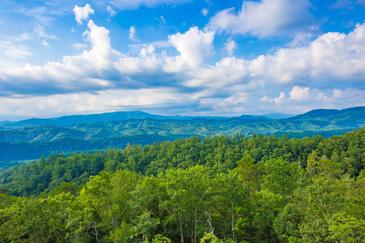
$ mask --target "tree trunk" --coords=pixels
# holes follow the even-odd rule
[[[197,210],[195,207],[194,214],[194,243],[198,242],[197,241]]]
[[[100,243],[98,232],[96,225],[95,223],[94,226],[94,231],[97,243]]]
[[[231,203],[231,225],[232,235],[233,241],[236,241],[235,237],[234,226],[234,219],[235,221],[234,216],[234,206],[232,201]]]
[[[180,235],[181,243],[184,243],[184,237],[183,230],[182,219],[181,210],[179,210],[179,215],[178,213],[179,217],[179,225]]]

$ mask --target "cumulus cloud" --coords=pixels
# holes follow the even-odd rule
[[[44,65],[26,65],[20,68],[0,68],[0,101],[12,107],[18,107],[14,96],[18,97],[19,107],[27,102],[26,97],[30,96],[50,109],[58,110],[48,100],[54,100],[55,106],[64,104],[68,98],[78,111],[99,110],[112,110],[109,101],[118,109],[126,107],[138,108],[167,106],[170,111],[174,107],[184,107],[184,102],[197,108],[184,108],[197,114],[205,110],[211,114],[272,112],[277,111],[293,113],[321,106],[330,108],[357,105],[365,105],[364,79],[365,75],[365,24],[357,25],[351,33],[327,33],[311,41],[279,49],[269,54],[249,59],[241,58],[230,55],[220,58],[214,57],[214,46],[215,32],[210,29],[201,30],[197,27],[192,27],[185,32],[170,35],[163,45],[139,43],[140,51],[136,54],[118,52],[112,48],[108,29],[89,20],[85,34],[88,43],[77,43],[82,48],[79,55],[63,57],[61,62],[49,62]],[[91,100],[96,102],[101,99],[100,105],[85,106]],[[234,44],[230,47],[225,49],[234,51]],[[70,110],[61,110],[66,113]]]
[[[81,6],[76,5],[73,10],[75,17],[75,21],[76,19],[77,23],[82,24],[83,21],[87,21],[88,20],[90,15],[94,14],[94,9],[89,5],[91,4],[85,4],[83,7]]]
[[[209,26],[214,29],[238,34],[248,34],[261,37],[274,36],[292,33],[307,27],[311,20],[310,7],[310,0],[298,0],[294,1],[290,0],[262,0],[260,1],[243,1],[241,10],[237,12],[236,10],[232,8],[223,10],[217,13],[210,21]]]
[[[212,45],[214,40],[215,34],[213,31],[202,31],[197,28],[199,27],[191,27],[187,32],[183,33],[177,33],[173,35],[169,36],[169,41],[176,49],[180,54],[180,55],[176,57],[176,63],[183,65],[199,67],[202,63],[205,57],[212,52]]]
[[[144,72],[149,73],[154,73],[159,72],[167,75],[168,74],[181,72],[201,67],[204,63],[205,58],[210,55],[213,51],[214,32],[210,31],[204,31],[200,30],[196,27],[192,27],[184,33],[178,33],[168,36],[168,45],[164,43],[163,47],[170,46],[176,49],[179,55],[167,55],[163,53],[157,53],[154,44],[143,47],[137,56],[123,55],[115,65],[120,72],[131,75],[136,74],[140,74]]]
[[[187,85],[194,87],[200,87],[202,86],[206,88],[213,89],[220,91],[225,88],[230,87],[238,83],[245,84],[249,82],[249,70],[247,69],[248,65],[247,61],[233,57],[228,57],[221,60],[213,65],[205,67],[198,68],[187,82]]]
[[[0,95],[10,95],[16,93],[22,94],[33,93],[43,94],[41,92],[76,92],[85,89],[97,89],[109,87],[109,81],[105,79],[104,75],[109,72],[109,68],[116,53],[112,49],[110,43],[109,32],[106,28],[98,26],[91,20],[88,21],[88,30],[84,33],[92,47],[88,50],[84,50],[80,55],[72,56],[64,56],[62,62],[55,62],[51,61],[42,66],[33,65],[27,64],[23,67],[17,68],[0,69],[0,75],[4,77],[0,81]]]
[[[340,109],[347,108],[353,106],[365,106],[364,96],[365,98],[365,90],[359,89],[348,88],[342,89],[326,89],[322,90],[317,88],[302,87],[294,86],[288,93],[280,92],[279,96],[271,98],[266,96],[260,99],[261,101],[266,108],[267,111],[274,110],[278,110],[282,112],[293,113],[298,113],[298,110],[302,112],[317,108],[336,108]],[[317,105],[320,104],[320,107]]]
[[[265,79],[281,83],[309,82],[316,82],[319,86],[319,82],[323,86],[330,86],[343,85],[345,81],[347,86],[360,86],[364,83],[365,67],[365,24],[357,25],[353,31],[347,34],[334,32],[324,34],[311,42],[305,46],[293,48],[284,48],[277,50],[273,55],[263,55],[252,60],[250,65],[253,75],[260,76]]]
[[[151,45],[150,45],[141,49],[140,53],[136,56],[123,55],[114,65],[117,70],[124,75],[134,77],[138,79],[142,75],[146,76],[155,75],[159,73],[163,73],[162,69],[164,65],[164,59],[155,52],[155,48]]]
[[[297,101],[301,101],[306,100],[309,98],[310,98],[310,88],[306,87],[294,86],[290,92],[290,99]]]

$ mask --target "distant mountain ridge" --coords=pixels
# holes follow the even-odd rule
[[[64,116],[52,118],[34,118],[11,122],[8,121],[0,122],[0,127],[22,127],[45,126],[67,126],[81,124],[86,124],[101,123],[122,121],[131,120],[158,119],[156,120],[222,120],[237,119],[247,121],[264,121],[272,119],[271,117],[264,115],[243,115],[235,117],[205,116],[167,116],[152,114],[146,112],[140,111],[122,111],[118,112],[113,112],[96,114],[82,115],[76,115]],[[286,114],[281,116],[287,116]]]
[[[245,115],[236,117],[174,116],[162,116],[139,111],[129,112],[117,112],[100,114],[68,116],[48,119],[31,119],[14,122],[6,122],[0,123],[0,166],[6,166],[9,161],[15,161],[35,159],[55,153],[66,153],[80,151],[89,151],[100,150],[112,147],[123,147],[129,143],[145,144],[194,136],[204,137],[208,136],[241,134],[247,136],[255,134],[265,134],[284,135],[298,137],[317,135],[329,136],[344,133],[365,126],[365,107],[356,107],[342,110],[332,110],[320,109],[287,118],[275,118],[263,116]]]
[[[46,125],[65,126],[79,124],[87,124],[101,122],[107,122],[120,121],[134,119],[158,118],[162,118],[162,116],[150,114],[142,111],[132,111],[128,112],[114,112],[97,114],[83,115],[76,115],[64,116],[53,118],[33,118],[19,121],[15,122],[6,122],[2,124],[0,122],[0,126],[18,127],[23,126],[33,126]]]
[[[306,113],[295,116],[287,119],[292,120],[308,119],[308,118],[312,119],[316,119],[341,116],[343,117],[346,116],[354,116],[358,115],[363,116],[365,113],[365,107],[351,107],[353,108],[341,109],[343,110],[329,109],[318,109],[307,112]]]

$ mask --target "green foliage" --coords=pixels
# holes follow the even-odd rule
[[[156,235],[155,235],[152,241],[152,243],[172,243],[172,241],[168,238],[162,235],[158,234]]]
[[[329,225],[329,230],[330,234],[327,240],[338,242],[365,242],[365,220],[358,219],[358,218],[347,215],[346,213],[341,212],[339,213],[333,214],[328,223]]]
[[[220,239],[212,233],[206,233],[200,241],[200,243],[223,243],[224,241]]]
[[[365,242],[365,171],[363,167],[363,146],[365,129],[347,135],[325,139],[313,138],[295,139],[255,136],[249,138],[237,137],[217,137],[204,139],[194,138],[145,146],[128,146],[122,150],[111,150],[101,153],[84,153],[67,156],[54,156],[1,172],[2,191],[8,194],[0,194],[0,242],[121,242],[125,243],[146,242],[212,242],[216,243],[233,242]],[[350,145],[353,138],[357,145]]]
[[[188,117],[165,117],[139,112],[121,112],[93,115],[64,117],[52,119],[32,119],[11,123],[0,123],[0,167],[7,168],[14,165],[18,162],[36,159],[58,153],[65,153],[98,150],[123,147],[130,143],[135,144],[148,144],[165,141],[170,141],[193,136],[206,137],[220,135],[227,135],[238,134],[249,136],[256,134],[273,134],[277,136],[285,135],[291,137],[301,137],[319,135],[327,137],[351,131],[365,125],[365,107],[357,107],[343,110],[317,110],[301,115],[284,119],[272,119],[261,116],[243,116],[231,118],[223,117]],[[357,167],[359,161],[352,160],[352,170],[359,171]],[[351,144],[355,149],[359,145],[355,142]]]

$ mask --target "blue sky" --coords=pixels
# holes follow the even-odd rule
[[[129,0],[83,1],[63,0],[39,1],[1,0],[0,8],[0,119],[17,119],[29,117],[47,117],[69,114],[92,113],[122,110],[142,110],[160,114],[199,115],[223,115],[260,114],[278,112],[295,114],[318,108],[342,108],[365,105],[365,0],[359,0],[296,0],[229,0]]]

